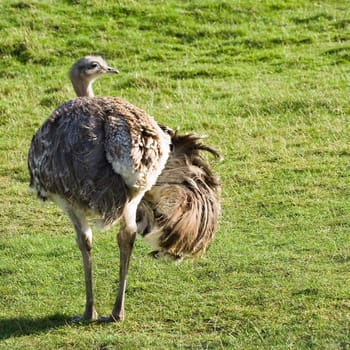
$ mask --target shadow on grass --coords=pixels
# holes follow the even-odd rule
[[[71,323],[71,318],[61,314],[55,314],[49,316],[35,319],[27,317],[22,317],[7,319],[0,319],[0,339],[6,339],[12,337],[16,337],[25,335],[36,334],[48,331],[48,330]]]

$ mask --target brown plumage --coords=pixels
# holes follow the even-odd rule
[[[119,289],[111,315],[102,321],[115,321],[124,319],[124,299],[127,272],[136,232],[155,248],[154,256],[170,256],[176,259],[193,256],[205,251],[214,234],[220,209],[219,201],[220,191],[218,181],[201,155],[201,151],[208,151],[217,156],[215,151],[201,142],[200,138],[190,134],[178,135],[168,128],[160,126],[142,110],[120,99],[111,97],[99,98],[93,97],[91,85],[94,79],[103,73],[117,73],[116,69],[107,66],[106,62],[100,57],[86,56],[73,65],[70,75],[76,93],[82,96],[63,104],[53,112],[33,137],[28,156],[28,164],[30,176],[30,186],[40,198],[53,200],[67,213],[76,231],[77,242],[82,254],[85,276],[86,302],[84,315],[76,319],[94,320],[98,317],[95,310],[92,289],[92,273],[91,258],[92,236],[87,217],[91,217],[107,228],[120,219],[121,223],[118,238],[120,254]]]
[[[171,132],[172,149],[167,162],[155,185],[145,195],[138,209],[138,216],[141,220],[138,224],[139,232],[155,249],[154,256],[169,256],[175,259],[182,259],[186,257],[192,257],[205,252],[213,237],[215,231],[220,210],[220,188],[217,177],[212,172],[208,164],[201,155],[201,151],[208,151],[218,158],[219,156],[216,151],[202,143],[200,138],[192,134],[179,135]]]

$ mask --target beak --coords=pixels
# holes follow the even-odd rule
[[[120,74],[118,73],[120,72],[116,69],[108,66],[107,68],[106,66],[106,73]]]

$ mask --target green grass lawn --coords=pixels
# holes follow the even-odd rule
[[[92,0],[1,0],[0,8],[0,349],[350,349],[350,52],[350,4],[348,0],[272,0],[114,1]],[[150,250],[141,240],[137,241],[131,264],[126,299],[126,321],[114,324],[73,324],[70,317],[82,313],[84,305],[83,269],[73,230],[64,214],[53,204],[43,205],[27,193],[28,177],[26,158],[32,135],[54,108],[75,95],[67,76],[70,64],[85,54],[99,54],[120,71],[120,75],[101,78],[95,85],[95,95],[119,96],[144,109],[160,122],[183,131],[208,135],[206,142],[218,149],[224,158],[221,162],[209,159],[222,182],[222,213],[219,230],[207,255],[195,261],[176,265],[152,260],[147,254]],[[108,232],[94,231],[94,272],[97,309],[100,314],[109,314],[115,297],[119,258],[115,239],[116,227]]]

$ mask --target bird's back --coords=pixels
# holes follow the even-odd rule
[[[32,143],[29,151],[28,163],[31,179],[31,186],[42,199],[51,198],[53,194],[62,197],[71,204],[100,216],[105,224],[109,225],[119,218],[123,208],[130,195],[133,186],[142,186],[147,173],[155,171],[159,174],[163,165],[159,164],[159,160],[168,149],[167,138],[151,117],[141,110],[116,98],[79,98],[66,102],[54,111],[33,137]]]

